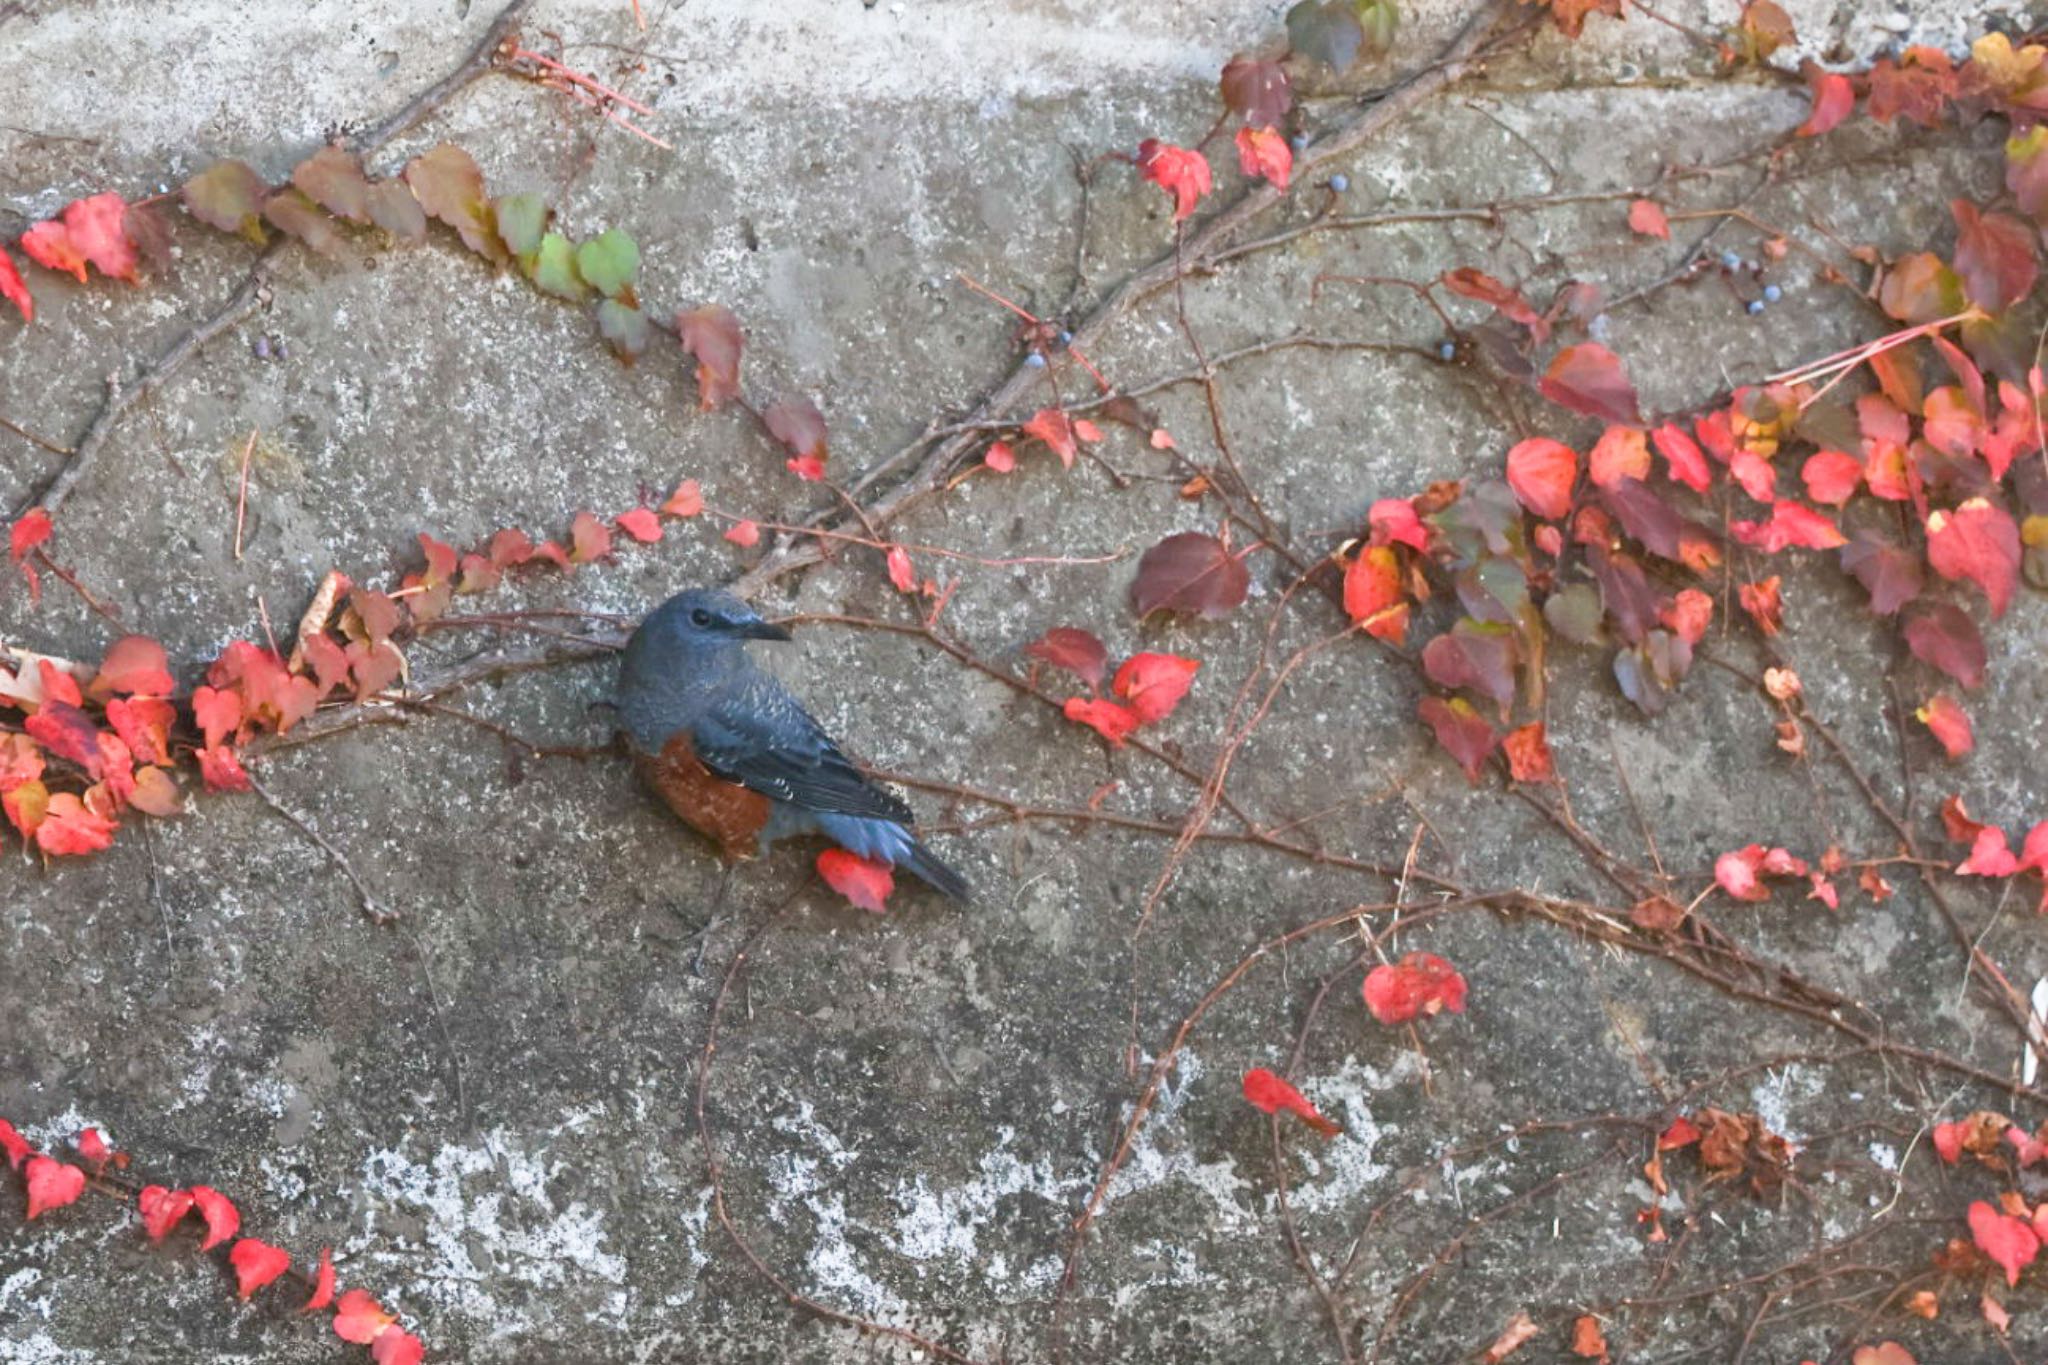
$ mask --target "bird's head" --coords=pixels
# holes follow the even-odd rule
[[[726,646],[737,646],[747,640],[789,641],[792,637],[787,630],[764,620],[756,611],[733,594],[719,589],[690,589],[671,598],[645,618],[634,637],[664,650],[714,651]]]

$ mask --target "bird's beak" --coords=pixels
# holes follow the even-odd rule
[[[756,618],[740,627],[738,633],[744,638],[783,642],[789,642],[793,638],[787,628]]]

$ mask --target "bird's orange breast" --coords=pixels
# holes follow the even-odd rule
[[[770,798],[712,774],[696,757],[687,731],[672,735],[658,755],[638,754],[635,761],[644,779],[682,821],[719,845],[723,855],[730,859],[752,858],[757,852],[757,837],[770,818]]]

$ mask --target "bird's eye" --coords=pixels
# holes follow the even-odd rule
[[[712,625],[712,616],[707,610],[700,608],[692,610],[690,619],[693,625],[700,628],[707,628]]]

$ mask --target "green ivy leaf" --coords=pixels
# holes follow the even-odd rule
[[[648,347],[652,332],[650,324],[639,309],[615,299],[605,299],[598,306],[596,312],[599,332],[625,364],[630,366]]]
[[[1285,24],[1292,50],[1307,59],[1323,62],[1341,74],[1353,65],[1365,40],[1365,32],[1357,14],[1346,0],[1300,0],[1285,15]]]
[[[529,273],[534,285],[545,293],[573,302],[579,302],[587,297],[588,289],[577,269],[575,245],[559,233],[549,232],[540,241],[534,264]]]
[[[551,212],[539,195],[531,193],[519,193],[500,197],[493,204],[496,229],[503,243],[524,270],[531,274]]]
[[[1354,11],[1361,28],[1366,48],[1375,55],[1385,54],[1391,47],[1398,29],[1399,15],[1395,0],[1355,0]]]
[[[270,188],[252,168],[240,160],[224,160],[200,173],[182,187],[181,196],[188,211],[202,222],[221,231],[239,233],[260,246],[267,239],[259,216]]]
[[[581,244],[577,251],[576,265],[583,279],[608,298],[615,298],[632,284],[639,264],[639,253],[634,238],[620,229],[610,228],[595,238]]]

